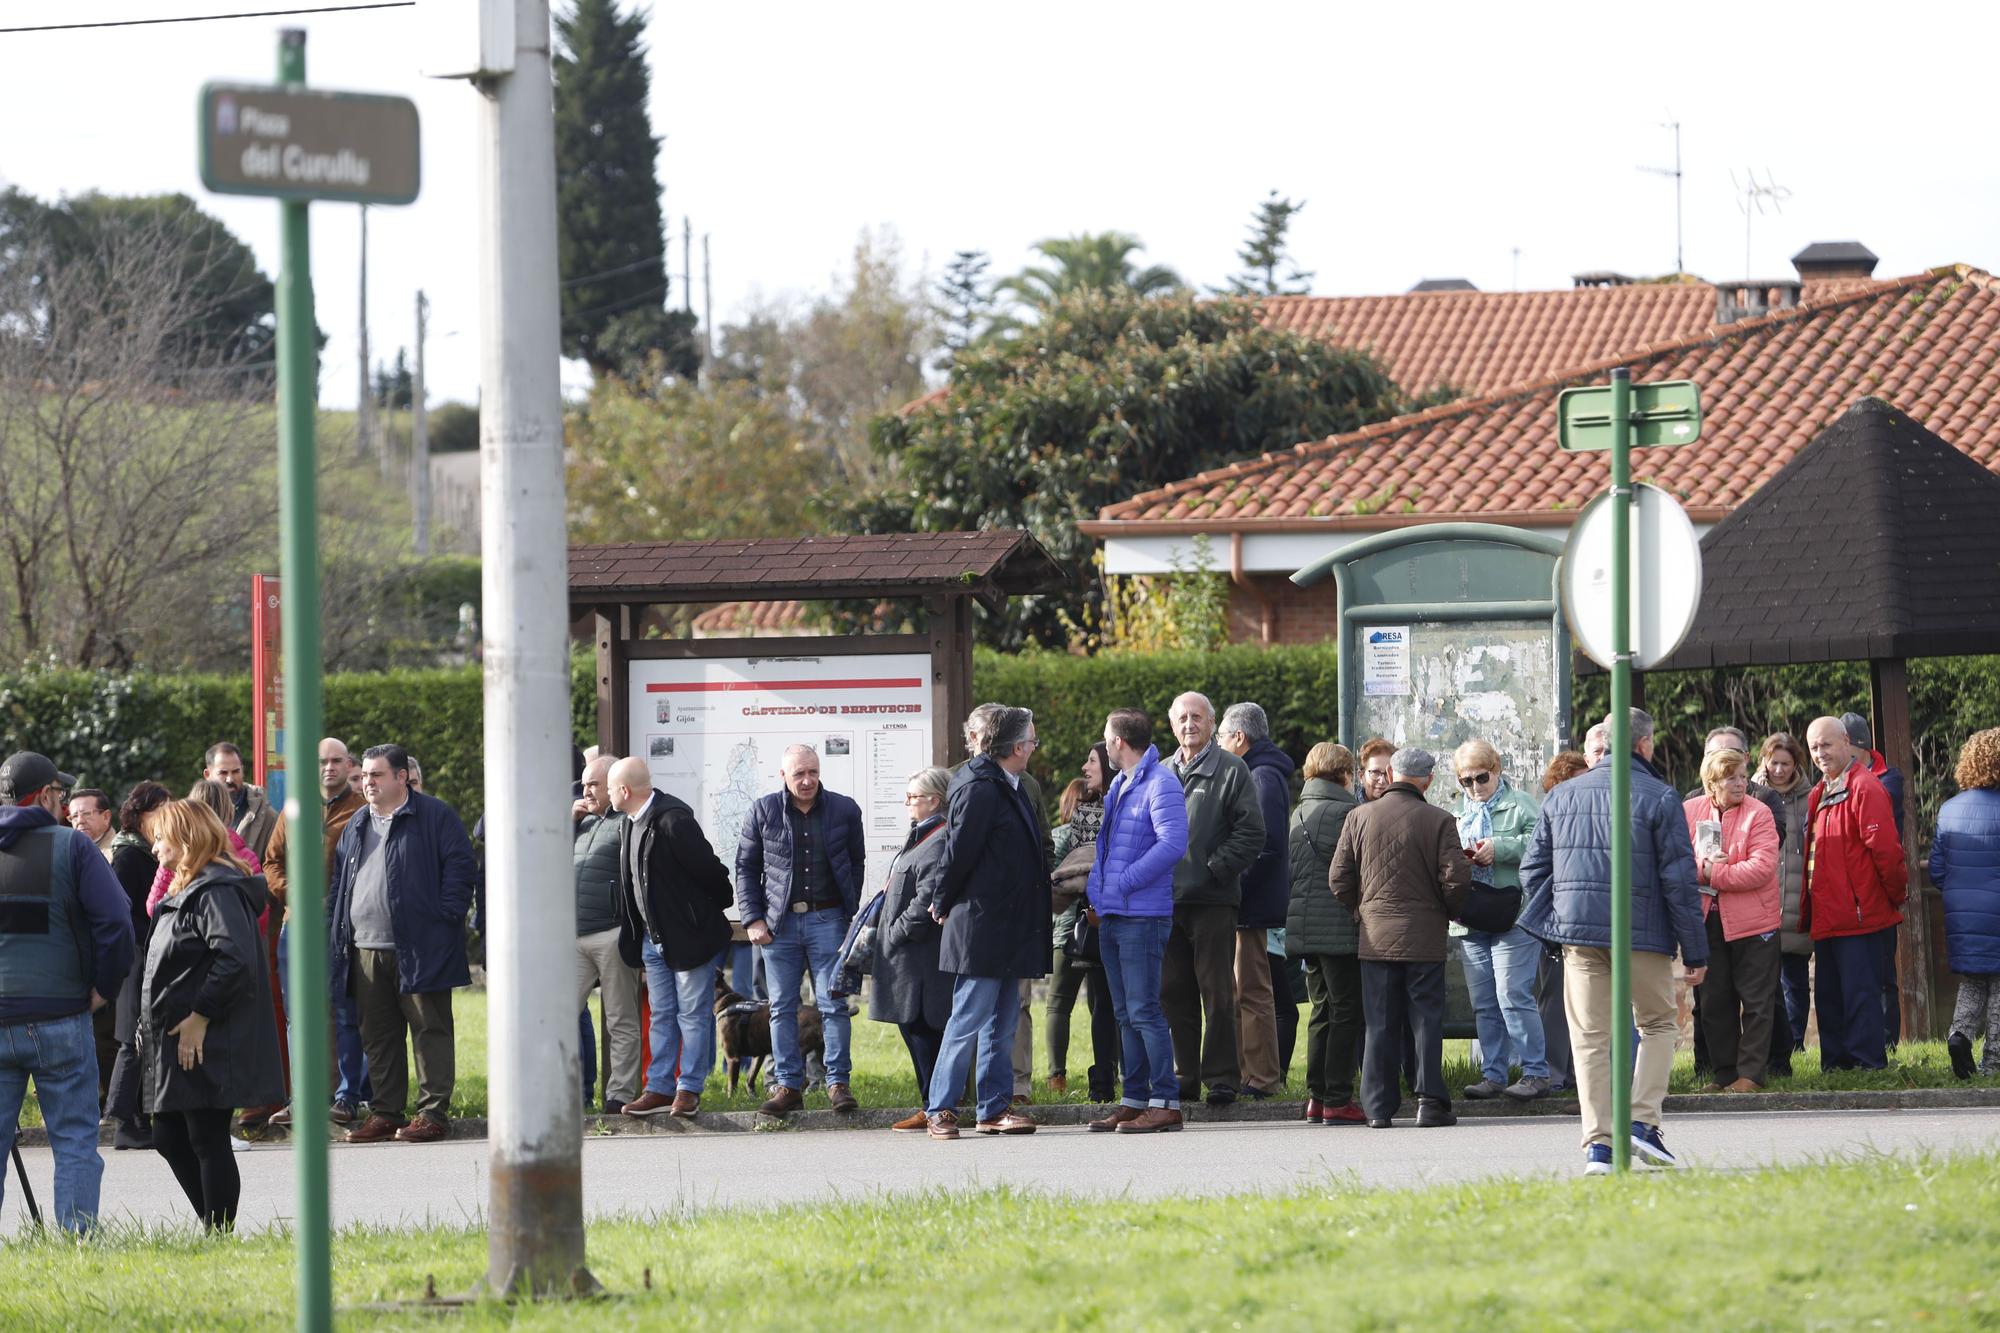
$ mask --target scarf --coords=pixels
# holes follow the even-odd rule
[[[1493,791],[1485,801],[1475,802],[1468,795],[1457,818],[1460,840],[1463,847],[1469,848],[1482,839],[1491,839],[1493,835],[1492,805],[1508,787],[1504,777],[1499,777]],[[1470,868],[1474,883],[1491,887],[1494,883],[1493,866],[1473,863]]]

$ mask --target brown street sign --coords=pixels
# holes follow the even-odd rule
[[[419,123],[415,103],[404,97],[331,92],[302,88],[209,83],[200,95],[200,175],[208,189],[222,193],[388,205],[409,204],[417,197],[420,182]]]

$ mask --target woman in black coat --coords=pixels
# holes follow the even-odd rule
[[[945,846],[943,809],[950,777],[946,769],[934,767],[919,771],[908,780],[905,802],[912,824],[905,844],[890,865],[878,927],[869,1006],[871,1019],[897,1024],[915,1067],[920,1101],[929,1084],[951,1008],[952,979],[937,966],[941,930],[929,914],[924,884],[936,874]],[[898,1132],[924,1132],[927,1120],[921,1110],[891,1127]]]
[[[285,1095],[275,1022],[257,918],[270,897],[262,875],[252,874],[230,849],[225,825],[206,805],[184,800],[162,804],[148,819],[156,859],[174,872],[168,896],[158,904],[146,955],[139,1032],[146,1109],[154,1114],[154,1142],[207,1228],[233,1228],[241,1182],[229,1142],[229,1120],[235,1107],[269,1105]]]
[[[134,964],[114,1002],[114,1035],[119,1047],[112,1068],[106,1111],[114,1121],[114,1150],[148,1150],[154,1147],[150,1122],[141,1109],[139,1060],[136,1045],[141,992],[151,921],[146,904],[158,867],[143,825],[152,812],[173,799],[170,792],[159,782],[143,781],[132,788],[118,812],[119,831],[113,841],[109,865],[129,899],[135,944]]]

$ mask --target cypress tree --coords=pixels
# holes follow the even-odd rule
[[[691,378],[700,367],[692,313],[668,309],[669,266],[656,167],[659,139],[652,133],[647,108],[650,80],[644,35],[648,14],[638,9],[621,16],[615,0],[577,0],[571,12],[556,17],[555,112],[564,355],[586,361],[595,375],[638,375],[656,352],[667,374]]]

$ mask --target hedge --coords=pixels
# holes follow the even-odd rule
[[[1172,748],[1165,715],[1175,694],[1198,688],[1220,708],[1247,699],[1266,707],[1275,742],[1296,760],[1335,731],[1337,657],[1331,645],[1266,648],[1237,646],[1210,653],[1104,654],[1089,658],[1039,650],[1010,655],[980,649],[974,660],[974,697],[1033,707],[1041,742],[1032,767],[1052,800],[1077,770],[1112,708],[1131,705],[1152,713],[1162,753]],[[131,675],[53,671],[0,676],[0,754],[28,748],[47,753],[83,780],[118,795],[139,778],[158,777],[179,790],[198,776],[202,751],[217,738],[247,741],[250,689],[248,677]],[[469,668],[329,676],[326,683],[327,730],[359,746],[397,739],[424,762],[428,790],[453,804],[471,826],[483,808],[480,671]],[[1735,724],[1757,738],[1780,728],[1801,736],[1814,716],[1868,710],[1867,667],[1851,663],[1752,670],[1653,674],[1645,678],[1646,699],[1657,721],[1663,763],[1679,786],[1694,787],[1703,736],[1714,726]],[[2000,724],[2000,657],[1915,660],[1911,676],[1919,846],[1927,839],[1937,805],[1955,790],[1949,779],[1959,747],[1969,733]],[[586,650],[572,660],[572,724],[579,745],[594,742],[596,705],[592,662]],[[1577,679],[1576,733],[1607,708],[1608,681],[1597,674]]]

